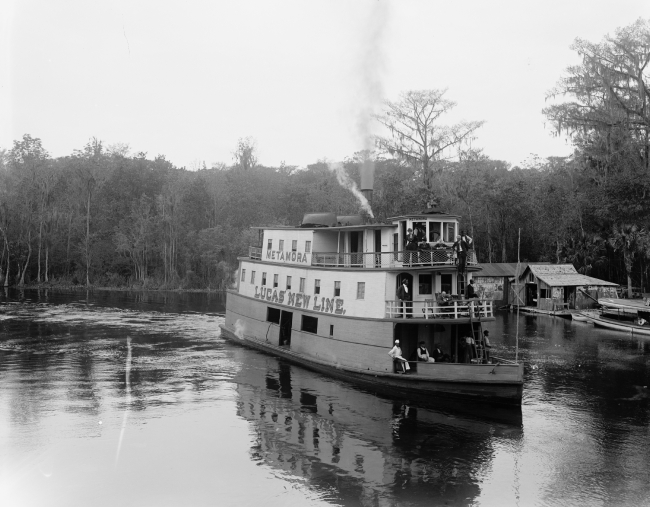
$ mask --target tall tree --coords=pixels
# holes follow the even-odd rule
[[[628,291],[628,297],[632,299],[632,269],[636,257],[644,252],[646,247],[648,238],[646,230],[634,224],[618,224],[614,226],[609,242],[614,249],[622,253],[627,277]]]
[[[75,153],[78,182],[84,204],[86,217],[85,222],[85,234],[82,247],[84,263],[86,268],[86,286],[90,287],[90,268],[92,260],[93,248],[93,242],[91,234],[91,210],[93,198],[98,190],[108,177],[108,172],[109,168],[103,153],[103,143],[96,138],[92,138],[83,149]]]
[[[251,169],[257,166],[258,162],[257,158],[255,141],[250,136],[245,138],[239,138],[236,149],[233,153],[233,158],[235,163],[235,167],[245,170]]]
[[[376,120],[388,130],[388,136],[376,136],[376,144],[379,149],[420,170],[423,182],[429,191],[433,190],[432,176],[437,162],[455,157],[454,151],[469,142],[475,132],[484,122],[480,121],[465,121],[451,125],[440,124],[441,117],[455,107],[456,103],[444,98],[446,90],[418,90],[403,92],[397,102],[386,101],[384,112],[375,116]]]
[[[543,111],[559,132],[565,131],[572,135],[578,146],[589,151],[604,175],[615,169],[641,168],[645,171],[650,170],[650,74],[647,67],[650,62],[650,20],[639,19],[630,26],[618,29],[613,37],[607,36],[602,42],[597,44],[577,38],[572,47],[582,58],[582,64],[569,67],[566,75],[549,94],[549,98],[568,97],[567,101],[547,107]]]

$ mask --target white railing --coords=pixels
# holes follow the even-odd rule
[[[260,247],[254,247],[250,246],[249,249],[249,258],[252,259],[257,260],[261,260],[262,258],[262,248]]]
[[[343,268],[365,268],[369,269],[378,268],[409,267],[456,265],[457,259],[452,249],[438,249],[434,250],[403,251],[391,252],[330,253],[316,252],[312,254],[311,264],[314,266]],[[467,258],[467,265],[471,266],[477,264],[475,253],[470,251]]]
[[[380,268],[410,267],[443,266],[454,266],[458,262],[455,252],[451,249],[436,249],[430,250],[387,252],[332,253],[324,252],[313,252],[311,256],[311,266],[345,268],[363,268],[367,269]],[[263,248],[249,246],[249,258],[255,260],[263,260]],[[474,251],[469,251],[467,258],[467,266],[478,265]]]
[[[468,318],[471,312],[472,318],[489,318],[493,317],[493,306],[491,300],[483,300],[474,299],[470,300],[457,300],[451,301],[446,305],[440,305],[434,300],[404,302],[397,300],[387,300],[386,305],[385,318],[405,318],[428,319],[453,319]]]

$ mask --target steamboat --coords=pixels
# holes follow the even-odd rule
[[[459,232],[459,218],[434,208],[391,218],[387,223],[372,223],[360,216],[337,216],[331,213],[308,213],[299,226],[258,227],[259,243],[249,248],[249,256],[240,258],[236,287],[227,291],[226,318],[220,332],[224,338],[280,357],[308,368],[382,392],[410,399],[444,397],[479,400],[495,404],[521,405],[523,385],[523,363],[488,356],[483,339],[484,326],[494,320],[492,301],[477,298],[465,299],[463,295],[473,273],[479,269],[473,250],[468,251],[466,261],[459,263],[453,244]],[[399,369],[403,363],[388,354],[397,339],[410,369],[405,373]],[[433,362],[418,361],[416,350],[423,344],[429,352],[436,350],[440,360]],[[417,250],[403,248],[409,229],[420,232]],[[404,281],[409,291],[406,300],[398,299],[397,294]],[[443,292],[451,296],[449,301],[440,300]]]

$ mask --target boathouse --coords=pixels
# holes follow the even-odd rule
[[[517,263],[484,263],[480,265],[480,270],[476,272],[472,275],[476,292],[480,299],[492,300],[497,308],[503,306],[513,303],[511,297],[511,284],[514,283],[517,276]],[[519,263],[519,273],[523,273],[529,263]],[[548,263],[537,263],[540,264],[550,264]]]
[[[580,274],[576,270],[572,264],[529,264],[519,276],[518,283],[512,285],[513,297],[513,304],[545,312],[554,312],[568,310],[579,310],[597,307],[597,300],[602,297],[616,297],[617,284]]]

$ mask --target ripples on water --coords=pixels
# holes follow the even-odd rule
[[[639,505],[650,504],[650,451],[648,430],[650,342],[552,317],[502,314],[491,327],[496,356],[514,357],[516,337],[527,365],[524,405],[521,411],[501,411],[446,403],[418,406],[406,400],[383,397],[223,341],[217,326],[222,322],[223,299],[202,294],[127,293],[74,294],[33,292],[0,294],[0,505],[225,505]]]

